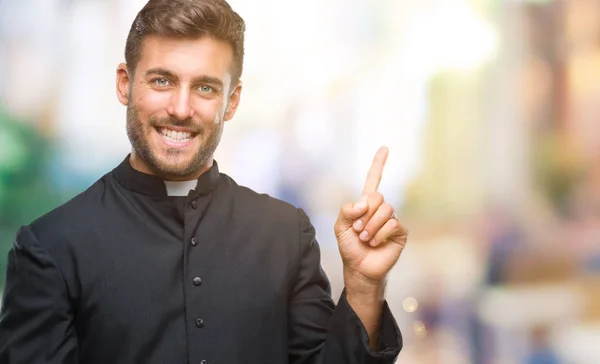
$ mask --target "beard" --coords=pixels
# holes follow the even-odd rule
[[[214,122],[207,126],[200,125],[188,119],[183,120],[171,117],[159,118],[150,116],[145,124],[141,119],[137,107],[130,102],[127,107],[127,134],[133,149],[140,158],[145,162],[155,175],[164,178],[174,177],[183,178],[196,174],[204,168],[212,157],[220,141],[224,126],[224,119],[219,113]],[[199,138],[201,142],[197,150],[190,157],[186,157],[190,152],[179,148],[167,148],[160,153],[167,156],[160,158],[158,150],[153,149],[150,139],[156,128],[169,126],[184,127],[192,131],[194,138]]]

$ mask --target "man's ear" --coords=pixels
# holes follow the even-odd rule
[[[231,120],[235,114],[239,105],[241,96],[242,88],[242,84],[240,80],[237,85],[230,94],[228,101],[228,106],[224,115],[224,120],[227,121]]]
[[[127,106],[129,102],[129,97],[131,82],[132,81],[128,72],[126,63],[120,63],[117,69],[116,76],[116,86],[117,96],[120,103]]]

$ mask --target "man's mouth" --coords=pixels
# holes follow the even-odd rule
[[[195,133],[188,130],[178,130],[165,127],[157,127],[156,129],[163,138],[166,141],[174,143],[186,143],[192,140],[198,133]]]

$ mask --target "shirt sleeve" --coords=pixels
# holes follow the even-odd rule
[[[0,362],[7,364],[42,363],[65,364],[78,364],[78,352],[77,337],[74,326],[74,314],[68,297],[66,285],[58,268],[46,250],[42,248],[30,227],[22,227],[17,235],[13,247],[8,254],[6,281],[0,313]]]
[[[320,261],[320,250],[315,237],[315,231],[306,214],[299,208],[301,217],[300,256],[300,264],[290,299],[289,320],[289,363],[294,364],[388,364],[394,363],[402,347],[402,336],[388,304],[384,302],[379,335],[380,341],[379,349],[375,352],[370,349],[368,335],[360,319],[347,302],[344,289],[337,305],[332,301],[330,284],[326,275],[322,269]]]

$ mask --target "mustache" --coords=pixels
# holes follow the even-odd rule
[[[165,127],[180,127],[188,129],[195,133],[200,133],[204,131],[204,128],[196,123],[190,118],[184,119],[179,119],[170,117],[162,118],[151,117],[148,121],[149,125],[156,128]]]

